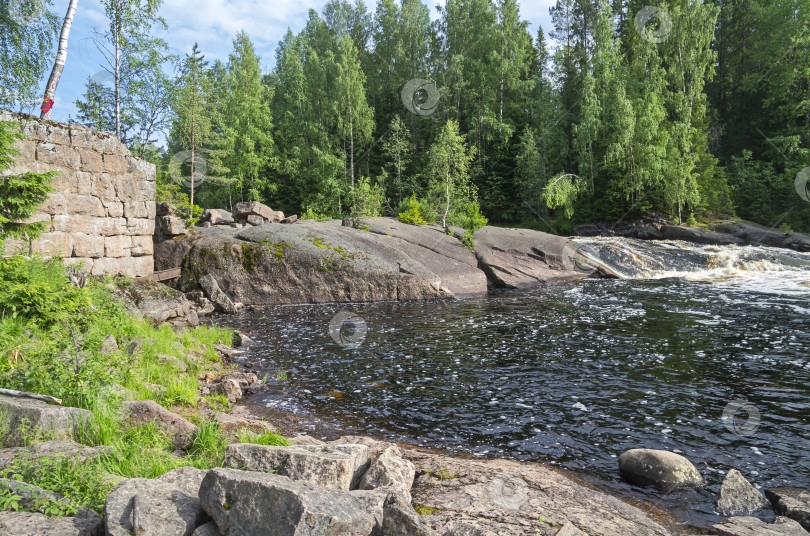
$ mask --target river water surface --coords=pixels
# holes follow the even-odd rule
[[[529,291],[500,291],[483,298],[444,302],[356,304],[274,307],[217,319],[247,332],[261,343],[249,357],[259,361],[279,390],[260,399],[263,404],[303,416],[329,418],[348,431],[477,455],[533,460],[570,469],[619,495],[651,500],[698,526],[718,521],[713,504],[725,473],[733,466],[758,487],[795,486],[810,489],[810,255],[763,248],[697,247],[675,242],[654,243],[599,238],[582,243],[627,279],[593,280]],[[625,450],[638,447],[665,449],[681,453],[696,464],[707,482],[707,488],[666,495],[623,482],[617,473],[617,456]],[[329,323],[340,310],[357,315],[366,323],[346,321],[344,345],[330,337]],[[272,379],[280,370],[287,380]]]

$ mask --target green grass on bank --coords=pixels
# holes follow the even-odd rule
[[[68,497],[76,505],[101,511],[106,496],[119,478],[152,478],[183,465],[207,469],[221,465],[227,443],[237,441],[286,446],[285,438],[271,433],[257,435],[242,429],[229,437],[221,432],[218,422],[202,420],[193,409],[205,403],[218,412],[227,409],[227,401],[215,396],[203,398],[198,393],[198,377],[202,372],[226,369],[212,345],[232,343],[232,330],[208,326],[176,332],[166,325],[158,328],[128,311],[116,297],[119,286],[127,286],[127,280],[91,279],[82,290],[71,283],[60,260],[12,257],[0,259],[0,387],[61,397],[63,404],[91,410],[92,418],[80,429],[80,442],[93,446],[113,446],[109,453],[92,462],[79,462],[73,459],[35,460],[22,456],[13,467],[0,472],[0,476],[24,481]],[[200,428],[186,451],[177,453],[171,439],[154,423],[132,426],[121,417],[119,409],[123,399],[153,400],[184,415]],[[28,444],[52,438],[35,430],[11,430],[0,426],[0,446],[6,446],[11,436]],[[0,509],[25,509],[12,491],[0,486]],[[34,509],[53,515],[70,513],[70,506],[39,503]],[[159,359],[160,354],[174,356],[184,363],[188,371],[180,372],[176,364]],[[117,349],[104,349],[110,337],[116,341]]]

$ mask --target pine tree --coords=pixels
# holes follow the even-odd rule
[[[48,198],[48,194],[54,189],[49,184],[57,172],[48,172],[42,173],[28,172],[21,175],[7,175],[2,173],[14,164],[13,158],[16,153],[14,142],[24,137],[17,131],[18,125],[12,122],[0,122],[0,192],[0,254],[5,240],[10,239],[30,240],[40,235],[46,228],[46,222],[26,222],[36,212],[38,207]]]
[[[268,103],[272,98],[271,89],[262,83],[259,58],[256,54],[252,43],[246,33],[240,32],[234,40],[234,50],[229,56],[225,78],[225,95],[219,125],[225,135],[227,155],[222,162],[228,169],[242,200],[262,200],[265,196],[274,194],[279,185],[270,178],[269,171],[277,167],[278,161],[271,135],[272,125],[271,111]]]

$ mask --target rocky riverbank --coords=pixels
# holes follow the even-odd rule
[[[674,225],[663,218],[653,218],[622,224],[591,224],[575,226],[573,230],[575,235],[588,237],[599,236],[615,236],[648,240],[681,240],[700,244],[715,245],[755,245],[790,249],[801,252],[810,252],[810,235],[799,233],[789,233],[776,228],[771,228],[743,220],[715,222],[705,228]]]
[[[268,219],[245,225],[218,214],[218,225],[194,228],[186,234],[156,239],[156,270],[183,268],[177,287],[185,292],[203,291],[219,311],[234,312],[234,304],[255,305],[461,298],[484,295],[491,288],[526,288],[591,277],[611,276],[609,270],[580,255],[575,246],[565,238],[530,230],[483,227],[473,235],[473,251],[462,244],[460,231],[449,234],[439,227],[407,225],[391,218],[368,218],[356,225],[349,221],[320,222],[308,220],[285,224]]]
[[[220,466],[208,469],[180,467],[153,478],[125,478],[109,475],[115,484],[104,501],[103,515],[85,508],[74,508],[68,517],[41,514],[37,505],[59,503],[68,508],[71,502],[46,489],[12,480],[0,480],[0,495],[14,493],[28,512],[0,512],[0,533],[20,535],[98,536],[183,534],[187,536],[248,535],[500,536],[504,535],[589,536],[694,536],[702,531],[677,525],[669,516],[624,501],[541,464],[492,459],[463,458],[359,436],[348,436],[325,442],[305,434],[289,438],[290,446],[235,442],[226,447]],[[83,423],[91,418],[90,412],[26,397],[0,397],[4,427],[12,432],[31,427],[56,440],[0,450],[0,468],[14,467],[20,458],[48,464],[47,459],[71,458],[85,463],[113,455],[112,448],[81,445]],[[718,502],[718,510],[728,516],[745,515],[773,508],[780,516],[772,524],[753,517],[733,517],[712,528],[712,533],[730,536],[807,536],[810,495],[798,489],[768,489],[766,498],[733,469],[726,478]],[[225,434],[247,429],[259,434],[276,428],[243,405],[216,410],[206,404],[199,407],[165,408],[151,400],[137,400],[137,394],[119,390],[121,418],[135,426],[154,425],[171,438],[179,458],[189,455],[202,430],[191,422],[216,421]],[[686,459],[674,453],[636,449],[621,456],[617,470],[629,481],[669,490],[704,485],[700,472]],[[199,395],[220,394],[232,403],[266,389],[255,373],[230,367],[223,374],[205,373],[198,377]],[[239,335],[243,348],[215,347],[225,361],[249,356],[250,338]],[[183,360],[175,358],[178,370],[182,371]],[[6,434],[6,443],[17,436]]]

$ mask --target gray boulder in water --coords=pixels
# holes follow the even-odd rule
[[[768,502],[761,492],[760,492],[744,478],[738,470],[734,469],[730,469],[725,478],[722,484],[717,504],[717,511],[721,514],[727,516],[743,515],[752,513],[768,504]]]
[[[704,482],[702,477],[696,467],[683,456],[668,451],[648,449],[632,449],[623,453],[619,458],[619,469],[621,474],[630,481],[642,485],[652,485],[667,492],[677,489],[703,486]]]

